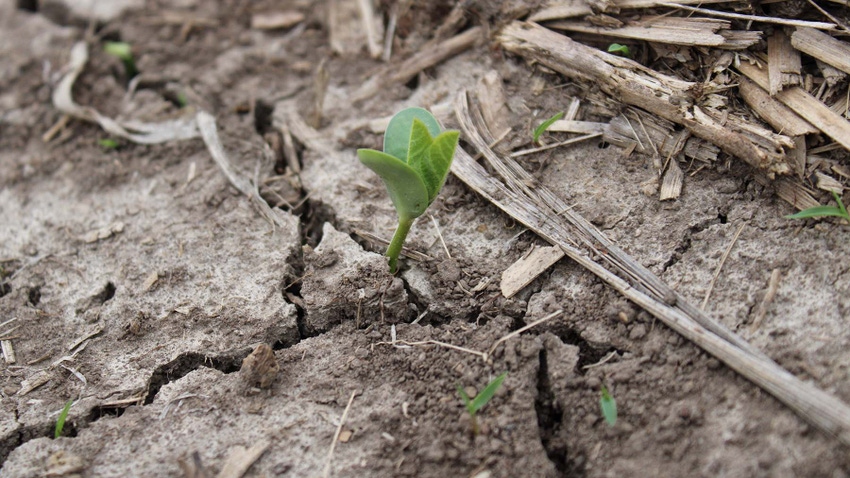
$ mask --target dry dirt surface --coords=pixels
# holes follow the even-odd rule
[[[439,198],[415,225],[406,245],[429,259],[404,259],[401,273],[390,276],[381,249],[355,230],[388,238],[396,215],[379,179],[356,160],[355,148],[381,145],[367,124],[407,106],[433,107],[495,74],[508,97],[504,118],[515,133],[505,143],[528,146],[530,128],[583,95],[583,87],[495,48],[488,35],[534,6],[529,2],[469,2],[457,32],[483,25],[471,48],[355,104],[348,99],[384,63],[366,50],[356,2],[187,0],[116,2],[111,11],[92,13],[91,2],[1,0],[0,13],[0,331],[7,360],[0,367],[0,476],[9,477],[345,476],[498,477],[536,476],[773,476],[846,477],[850,472],[848,449],[632,304],[574,263],[564,258],[510,300],[499,292],[501,272],[543,241],[451,176]],[[705,310],[803,380],[850,403],[850,245],[847,227],[836,222],[793,222],[782,218],[791,211],[739,161],[689,174],[681,198],[662,203],[643,186],[657,177],[648,158],[591,141],[521,157],[522,165],[635,258],[693,303],[701,303],[723,254],[740,228]],[[275,212],[274,224],[231,184],[200,138],[143,145],[110,135],[95,123],[63,118],[51,100],[75,42],[88,40],[90,60],[72,88],[75,101],[110,117],[150,121],[191,117],[200,109],[212,114],[234,169],[252,182]],[[392,58],[407,58],[437,35],[454,2],[416,2],[399,18]],[[480,433],[475,436],[456,387],[475,393],[504,371],[504,384],[479,414]],[[314,121],[317,88],[326,80],[324,107],[312,140],[296,132],[288,149],[287,117]],[[140,75],[131,81],[121,61],[102,52],[107,40],[130,43]],[[603,384],[612,392],[619,409],[616,425],[608,426],[598,405]],[[285,11],[294,17],[280,29],[258,29],[251,16]],[[758,328],[751,327],[775,269],[781,274],[778,289]],[[500,344],[486,361],[479,355],[509,333],[560,310],[557,316]],[[67,401],[74,400],[60,438],[54,438],[56,419]],[[378,1],[376,14],[388,19],[399,6]],[[330,17],[342,34],[332,39]]]

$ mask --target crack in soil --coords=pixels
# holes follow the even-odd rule
[[[584,476],[584,470],[571,466],[568,460],[566,439],[561,428],[562,424],[563,412],[555,397],[551,384],[548,371],[547,352],[544,347],[539,353],[539,364],[537,380],[537,393],[535,404],[540,439],[547,456],[557,470],[559,476]]]
[[[159,391],[165,385],[184,376],[201,367],[213,368],[227,374],[238,371],[241,367],[242,360],[253,351],[251,347],[244,347],[215,355],[208,355],[198,352],[188,352],[181,354],[171,361],[156,368],[149,379],[148,392],[144,400],[145,405],[151,404]],[[119,412],[116,416],[120,416]]]

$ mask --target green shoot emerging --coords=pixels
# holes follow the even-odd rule
[[[533,142],[538,143],[540,136],[554,123],[564,117],[564,112],[559,112],[542,123],[533,131]]]
[[[138,71],[135,64],[130,43],[120,42],[106,42],[104,45],[104,52],[120,59],[124,66],[128,78],[132,78],[138,74]]]
[[[840,196],[837,193],[833,192],[832,193],[838,206],[817,206],[803,210],[795,214],[784,216],[788,219],[800,219],[831,216],[840,217],[850,222],[850,216]]]
[[[105,138],[98,140],[98,144],[104,149],[109,150],[117,149],[119,145],[118,141],[114,139],[110,138]]]
[[[470,398],[462,387],[458,384],[457,389],[471,418],[473,430],[473,434],[477,436],[479,432],[477,420],[477,412],[487,404],[493,397],[507,376],[507,372],[504,372],[493,380],[480,392],[474,398]]]
[[[386,253],[389,258],[390,273],[395,274],[398,268],[398,259],[405,239],[415,219],[421,215],[434,200],[445,183],[459,138],[459,131],[441,131],[441,127],[432,114],[421,108],[408,108],[396,114],[391,120],[385,134],[383,152],[366,148],[357,150],[360,161],[380,176],[384,183],[398,215],[399,224]]]
[[[631,58],[631,54],[628,46],[616,43],[612,43],[608,48],[607,51],[610,53],[628,58]]]
[[[603,385],[601,389],[601,393],[600,404],[603,416],[610,427],[611,426],[615,426],[617,419],[617,407],[615,399],[610,394],[607,388]]]
[[[54,432],[54,438],[58,438],[62,433],[67,416],[73,403],[73,400],[69,400],[65,405],[63,409],[60,413],[57,420]]]

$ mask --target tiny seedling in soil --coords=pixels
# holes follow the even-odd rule
[[[615,399],[611,395],[606,387],[603,385],[601,389],[601,393],[600,404],[603,416],[609,426],[615,426],[617,419],[617,407]]]
[[[540,137],[552,124],[564,117],[564,112],[559,112],[543,122],[538,127],[534,129],[533,134],[533,141],[535,144],[538,143]]]
[[[65,405],[63,409],[58,416],[54,432],[54,439],[60,437],[62,433],[68,414],[73,403],[73,400],[69,400]]]
[[[833,191],[832,193],[838,206],[817,206],[803,210],[795,214],[784,216],[788,219],[800,219],[831,216],[840,217],[849,222],[850,222],[850,216],[840,196]]]
[[[117,140],[109,138],[106,138],[98,140],[98,144],[102,147],[107,150],[113,150],[118,148],[119,144]]]
[[[127,77],[131,78],[135,77],[138,73],[133,57],[131,45],[125,42],[106,42],[104,45],[104,52],[120,59],[124,66]]]
[[[397,212],[399,224],[386,252],[389,259],[390,273],[395,274],[398,268],[398,259],[404,242],[415,219],[421,215],[434,200],[445,183],[459,138],[459,131],[441,131],[440,125],[431,113],[421,108],[407,108],[396,114],[389,123],[384,137],[383,152],[370,149],[357,149],[359,160],[381,177]]]
[[[612,43],[608,48],[607,51],[610,53],[628,58],[631,58],[631,54],[630,50],[628,46],[616,43]]]
[[[461,385],[456,386],[472,422],[473,433],[476,437],[479,432],[478,422],[476,417],[478,411],[486,405],[493,397],[507,376],[507,372],[504,372],[493,380],[480,392],[474,398],[470,398]]]

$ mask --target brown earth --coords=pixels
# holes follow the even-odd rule
[[[339,56],[328,46],[327,2],[151,1],[98,23],[89,64],[74,88],[74,100],[111,116],[151,120],[190,115],[199,108],[215,114],[225,147],[241,172],[264,180],[286,173],[285,163],[269,147],[287,110],[309,116],[317,66],[325,58],[329,79],[319,150],[298,144],[302,183],[270,179],[261,192],[273,206],[279,198],[294,199],[278,209],[286,227],[273,227],[228,182],[200,139],[145,146],[120,140],[117,149],[97,144],[108,135],[96,125],[73,120],[50,142],[41,138],[61,117],[50,97],[73,44],[84,37],[87,19],[57,2],[0,1],[0,6],[0,323],[0,332],[11,331],[16,360],[0,371],[0,454],[3,476],[186,476],[180,464],[200,463],[209,473],[218,473],[235,447],[268,446],[245,476],[317,476],[330,464],[331,476],[849,476],[848,451],[769,396],[641,311],[565,258],[512,299],[504,299],[498,288],[501,272],[540,241],[453,177],[407,241],[433,261],[404,260],[401,274],[391,277],[378,247],[354,234],[355,228],[389,238],[396,216],[378,178],[359,164],[353,149],[381,144],[365,123],[411,105],[434,106],[496,70],[508,91],[513,144],[528,143],[528,129],[583,94],[580,87],[501,52],[483,37],[474,48],[354,106],[346,99],[380,64],[361,49]],[[792,373],[849,402],[850,245],[845,225],[785,221],[788,209],[739,162],[689,175],[681,199],[662,203],[642,191],[656,176],[649,159],[593,142],[523,157],[523,165],[633,256],[694,303],[700,303],[731,236],[744,226],[706,306],[709,313],[747,338]],[[453,5],[450,1],[415,5],[399,26],[396,56],[404,57],[427,41]],[[482,432],[474,437],[456,386],[479,390],[505,370],[508,379],[479,416]],[[279,369],[265,390],[238,372],[244,358],[261,342],[272,346]],[[563,314],[498,346],[490,360],[446,346],[390,344],[393,332],[404,342],[434,341],[483,352],[506,333],[561,309]],[[131,95],[122,64],[101,51],[106,39],[130,42],[144,80]],[[252,11],[296,10],[306,14],[300,25],[270,33],[249,28]],[[523,1],[487,7],[471,2],[468,23],[497,26],[522,12]],[[782,270],[780,288],[760,328],[748,331],[773,269]],[[604,383],[618,401],[619,419],[612,428],[601,417],[599,398]],[[74,400],[62,437],[52,439],[57,415],[68,400]],[[174,10],[215,24],[163,21]],[[353,399],[331,458],[329,449],[353,391]]]

